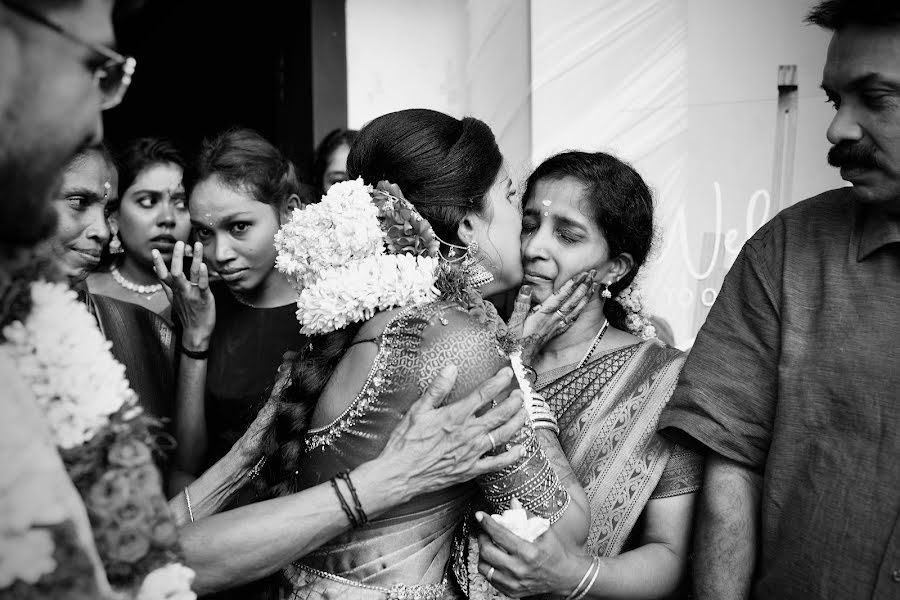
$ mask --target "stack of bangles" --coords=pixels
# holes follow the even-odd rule
[[[560,432],[555,414],[543,397],[532,389],[530,392],[531,399],[526,408],[529,414],[534,429],[548,429],[553,431],[556,436]],[[533,387],[537,379],[537,374],[534,368],[523,364],[522,369],[524,373],[526,381]]]
[[[565,600],[580,600],[586,596],[596,581],[601,568],[600,558],[595,556],[587,571],[572,593],[567,596]]]
[[[362,507],[361,503],[356,490],[350,478],[349,471],[346,470],[338,473],[335,477],[330,480],[333,488],[337,496],[343,510],[353,528],[357,528],[367,524],[368,518]],[[342,480],[349,491],[354,505],[352,509],[349,503],[348,503],[337,481]]]
[[[531,404],[527,409],[532,421],[534,430],[543,429],[548,429],[553,431],[555,435],[559,435],[560,431],[555,413],[541,396],[533,392]]]

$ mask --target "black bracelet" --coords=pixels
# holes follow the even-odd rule
[[[351,509],[348,503],[347,503],[340,490],[337,483],[337,478],[332,478],[330,481],[335,492],[340,502],[341,506],[351,525],[354,529],[358,527],[358,522]]]
[[[182,343],[180,347],[180,352],[184,355],[192,359],[197,360],[206,360],[209,355],[209,349],[204,350],[200,351],[195,351],[187,349]]]
[[[338,476],[345,481],[351,493],[358,515],[359,523],[361,526],[367,524],[368,518],[362,507],[361,502],[357,494],[357,492],[350,478],[349,471],[346,470],[338,473]]]

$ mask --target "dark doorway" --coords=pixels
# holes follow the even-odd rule
[[[346,77],[344,1],[336,0],[147,0],[127,13],[117,15],[117,32],[122,50],[136,57],[139,67],[123,104],[105,114],[106,137],[114,146],[134,137],[150,135],[173,138],[189,155],[195,152],[202,139],[234,126],[252,127],[280,147],[305,174],[318,132],[345,125],[346,117]]]

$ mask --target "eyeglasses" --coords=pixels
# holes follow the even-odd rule
[[[93,80],[101,96],[100,105],[101,110],[106,110],[117,106],[121,101],[131,82],[136,66],[136,60],[132,57],[126,57],[105,46],[87,41],[64,28],[46,17],[26,6],[11,0],[0,0],[0,3],[21,16],[51,29],[62,36],[79,45],[87,48],[104,59],[104,62],[93,68]]]

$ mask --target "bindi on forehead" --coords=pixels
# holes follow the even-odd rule
[[[543,216],[548,217],[550,213],[549,214],[549,209],[552,205],[552,201],[548,199],[544,199],[546,200],[542,200],[541,204],[545,209],[543,213]]]

